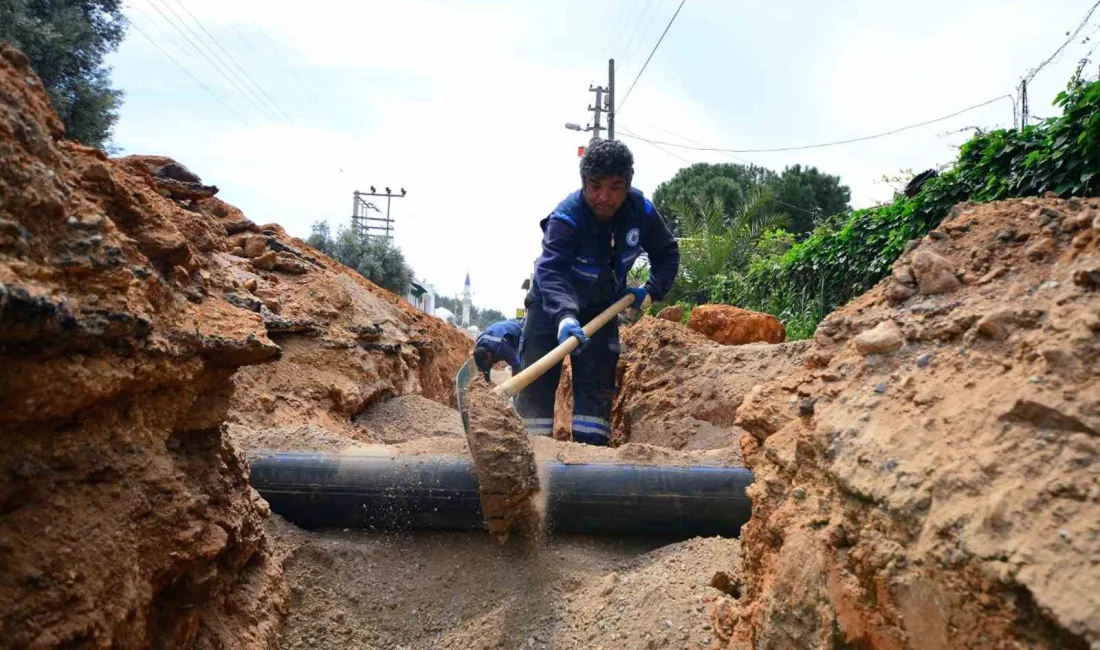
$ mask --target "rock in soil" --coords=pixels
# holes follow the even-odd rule
[[[681,323],[685,311],[683,306],[679,305],[671,305],[660,310],[656,317],[656,318],[676,323]]]
[[[739,345],[756,342],[771,343],[780,343],[786,340],[786,334],[784,326],[775,316],[743,309],[729,305],[717,304],[706,304],[693,308],[688,320],[687,327],[716,342],[727,345]]]
[[[885,354],[899,350],[904,342],[904,336],[895,322],[889,320],[881,323],[869,330],[864,331],[856,337],[855,342],[857,349],[862,355],[879,354]]]

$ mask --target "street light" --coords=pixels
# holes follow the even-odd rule
[[[565,128],[575,131],[582,131],[584,130],[579,124],[570,122],[565,123]]]

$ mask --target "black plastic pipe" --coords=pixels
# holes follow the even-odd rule
[[[397,530],[417,529],[484,530],[476,476],[468,459],[454,456],[395,457],[317,453],[257,453],[250,457],[251,483],[269,503],[273,511],[303,528],[349,527]],[[543,473],[547,494],[547,527],[550,532],[596,535],[646,536],[685,539],[695,536],[736,536],[750,516],[750,502],[745,492],[753,476],[743,467],[694,466],[690,467],[630,465],[605,463],[567,464],[555,461],[544,463]]]

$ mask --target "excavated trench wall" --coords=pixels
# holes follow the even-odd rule
[[[789,377],[754,387],[738,410],[737,424],[752,434],[742,438],[745,459],[755,476],[752,520],[743,531],[744,595],[714,608],[714,627],[743,648],[1100,648],[1100,388],[1100,199],[1062,201],[1048,197],[957,207],[937,231],[913,243],[881,285],[826,318],[817,331],[805,368]]]
[[[163,157],[133,156],[117,160],[64,140],[62,126],[23,54],[0,44],[0,640],[12,647],[272,647],[290,595],[264,533],[267,504],[248,486],[246,465],[225,432],[247,445],[250,433],[264,427],[326,426],[350,439],[362,434],[351,418],[379,399],[414,393],[451,405],[453,377],[470,350],[466,337],[272,226],[256,226],[182,165]]]
[[[107,161],[100,153],[63,141],[61,124],[50,107],[42,86],[19,52],[0,45],[0,601],[0,636],[9,647],[238,647],[270,647],[289,594],[279,568],[274,565],[262,529],[267,506],[249,486],[242,457],[226,445],[220,430],[232,391],[231,376],[237,367],[273,361],[280,354],[257,317],[206,297],[205,282],[214,274],[196,245],[213,227],[161,197],[156,189]]]

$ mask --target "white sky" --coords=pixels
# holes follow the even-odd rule
[[[620,101],[678,4],[677,0],[418,0],[351,2],[260,0],[130,0],[126,12],[131,21],[207,86],[216,99],[134,29],[112,60],[115,84],[127,93],[114,139],[125,153],[168,154],[189,167],[257,223],[276,222],[303,239],[317,219],[336,225],[349,221],[353,189],[406,187],[409,196],[393,202],[397,242],[417,274],[446,295],[457,295],[469,270],[477,305],[511,313],[523,303],[520,287],[540,249],[539,220],[579,184],[576,150],[589,136],[565,130],[563,123],[588,121],[589,85],[606,83],[607,57],[616,57]],[[654,140],[685,142],[681,137],[722,148],[762,148],[808,144],[871,134],[935,118],[1012,91],[1023,73],[1049,56],[1083,17],[1094,0],[991,0],[902,2],[887,0],[752,2],[741,0],[688,0],[618,118],[619,126]],[[881,177],[949,162],[967,133],[946,134],[965,127],[1012,125],[1012,105],[1007,99],[941,123],[869,142],[806,151],[739,156],[774,169],[801,162],[841,176],[858,208],[889,198],[893,190]],[[1042,118],[1054,114],[1050,102],[1099,36],[1095,16],[1089,45],[1075,42],[1029,86],[1031,111]],[[225,58],[202,30],[207,30],[273,101],[244,82],[270,114],[273,102],[290,120],[270,120],[181,37],[172,24]],[[624,137],[636,155],[635,185],[648,195],[686,163],[650,145]],[[671,150],[692,162],[730,162],[724,154]],[[244,76],[231,64],[230,80]]]

